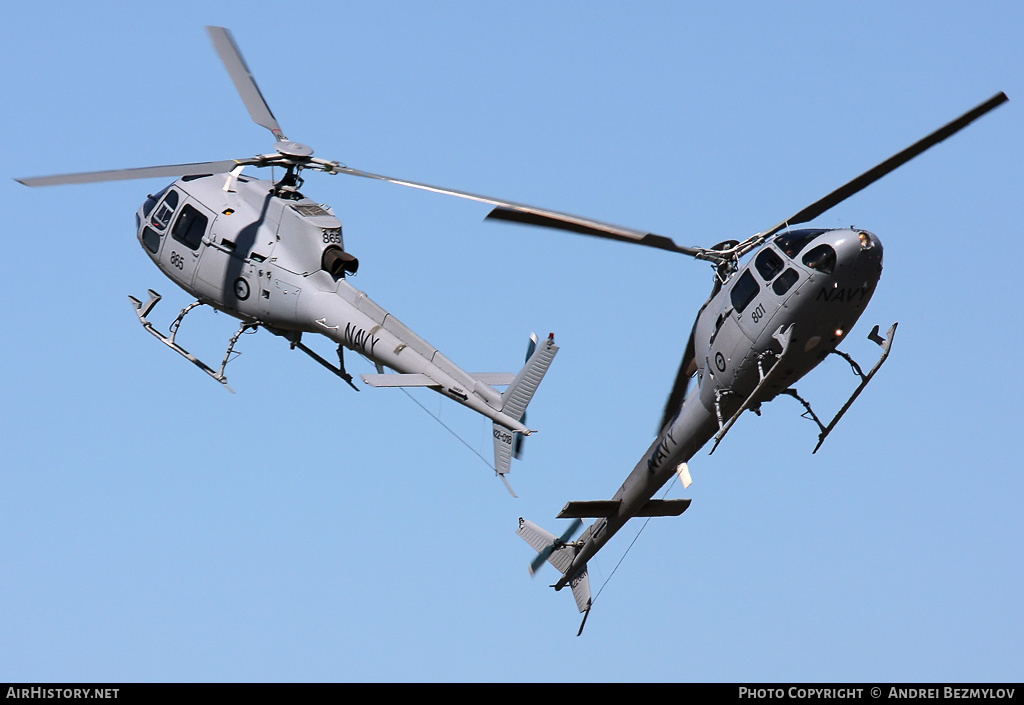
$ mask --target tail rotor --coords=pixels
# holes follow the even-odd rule
[[[582,520],[577,518],[570,525],[562,535],[557,538],[549,534],[545,536],[546,542],[531,563],[529,569],[532,577],[540,568],[552,555],[556,551],[566,546],[576,535],[582,527]],[[525,521],[521,519],[521,527],[520,531],[522,532]],[[534,542],[527,539],[533,546],[538,547]]]

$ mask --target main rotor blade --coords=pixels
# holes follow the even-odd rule
[[[986,101],[864,173],[762,234],[761,237],[767,237],[791,225],[808,222],[845,200],[930,148],[961,130],[971,123],[1008,100],[1006,94],[1001,92]]]
[[[490,219],[502,220],[572,232],[642,245],[693,256],[696,256],[704,250],[678,245],[668,237],[563,213],[515,204],[506,204],[493,209],[486,217]]]
[[[396,184],[477,201],[496,206],[486,217],[490,219],[503,220],[558,229],[644,245],[679,253],[695,256],[705,251],[698,248],[679,246],[667,237],[554,211],[496,198],[372,173],[341,166],[331,171],[385,181]]]
[[[240,164],[249,163],[245,160],[228,160],[222,161],[159,166],[103,171],[86,172],[39,177],[15,179],[26,186],[35,187],[69,184],[76,184],[157,177],[172,177],[229,172]]]
[[[656,431],[660,434],[674,418],[684,403],[690,380],[697,367],[695,355],[695,345],[694,341],[696,325],[695,321],[678,370],[676,378],[665,405],[660,425]]]
[[[228,29],[214,26],[207,26],[207,30],[215,47],[247,109],[255,123],[268,129],[274,134],[277,141],[283,141],[287,139],[282,132],[280,127],[263,96]]]

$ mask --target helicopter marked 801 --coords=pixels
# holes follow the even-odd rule
[[[570,586],[582,617],[581,634],[592,605],[587,563],[631,517],[678,516],[689,507],[691,499],[653,499],[654,494],[678,473],[685,488],[691,484],[687,461],[713,438],[713,450],[746,409],[759,414],[761,405],[783,394],[796,398],[819,428],[818,448],[882,365],[888,355],[896,329],[894,322],[883,339],[876,324],[867,337],[882,347],[880,358],[868,373],[837,347],[864,311],[878,283],[882,268],[882,244],[874,234],[859,228],[826,229],[818,228],[790,229],[791,225],[806,223],[1008,100],[1002,92],[775,226],[744,241],[727,241],[708,249],[678,246],[669,238],[570,215],[517,204],[503,204],[491,211],[489,218],[566,230],[669,250],[711,262],[716,268],[713,292],[697,315],[655,439],[610,501],[569,501],[558,516],[575,520],[560,537],[521,517],[517,533],[539,552],[529,568],[532,575],[548,560],[562,573],[553,587],[557,590]],[[824,424],[792,386],[832,353],[845,358],[861,382],[830,423]],[[571,540],[582,525],[582,518],[596,519],[576,541]],[[690,378],[697,374],[697,387],[687,395]],[[740,258],[756,249],[757,253],[740,267]]]
[[[427,386],[492,420],[496,471],[506,485],[512,457],[518,457],[522,436],[532,433],[525,425],[525,410],[558,350],[552,335],[539,344],[533,336],[525,365],[519,373],[467,373],[348,282],[345,275],[357,272],[358,260],[343,248],[342,225],[329,206],[314,202],[300,193],[303,169],[360,176],[443,192],[437,188],[359,171],[314,157],[311,147],[287,139],[263,97],[228,30],[218,27],[207,27],[212,42],[255,123],[270,130],[276,139],[275,152],[251,158],[17,179],[31,187],[169,176],[181,178],[147,199],[136,214],[138,238],[148,256],[172,280],[197,300],[181,311],[165,336],[146,319],[161,296],[151,289],[146,302],[130,297],[144,328],[227,387],[224,370],[242,333],[262,327],[284,338],[357,389],[345,368],[342,353],[346,347],[373,361],[379,374],[362,375],[364,382],[377,387]],[[199,360],[175,341],[178,329],[189,310],[206,304],[241,320],[218,370]],[[303,333],[319,333],[337,343],[338,364],[330,363],[302,342]],[[277,183],[242,175],[244,167],[281,166],[286,172]],[[399,374],[384,374],[385,366]],[[503,394],[493,386],[506,386]]]

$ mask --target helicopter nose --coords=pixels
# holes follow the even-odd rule
[[[859,279],[865,276],[876,276],[881,269],[882,251],[881,241],[873,234],[868,231],[849,228],[832,230],[820,240],[817,245],[807,250],[802,257],[802,263],[811,268],[830,275],[834,274],[841,278],[851,277]]]
[[[858,262],[872,265],[880,268],[882,263],[883,249],[881,242],[875,234],[865,230],[855,230],[858,237],[859,245]]]
[[[835,231],[835,237],[831,242],[840,263],[858,268],[875,263],[881,263],[882,247],[880,240],[871,231],[851,229],[847,230]]]
[[[860,243],[861,251],[877,250],[880,254],[882,248],[881,242],[875,234],[865,230],[858,230],[856,231]]]

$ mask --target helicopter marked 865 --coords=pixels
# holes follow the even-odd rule
[[[147,198],[136,214],[137,236],[147,255],[172,280],[197,300],[181,311],[165,336],[146,319],[161,296],[151,289],[147,302],[130,297],[141,323],[153,335],[227,387],[224,370],[242,333],[261,327],[284,338],[355,388],[351,375],[346,372],[342,354],[345,347],[371,360],[379,374],[361,376],[371,386],[427,386],[491,419],[495,432],[495,471],[504,481],[512,457],[518,457],[519,446],[502,439],[533,433],[524,424],[526,408],[558,350],[552,335],[539,345],[531,341],[531,353],[520,373],[467,373],[345,280],[358,269],[358,260],[344,248],[342,225],[328,205],[316,203],[300,193],[303,169],[370,178],[479,200],[483,198],[351,169],[338,163],[314,157],[311,147],[287,139],[263,97],[228,30],[220,27],[207,27],[210,38],[254,122],[271,131],[275,138],[274,152],[249,158],[17,179],[32,187],[154,177],[180,177],[173,183]],[[188,311],[205,303],[242,321],[218,370],[199,360],[174,341],[179,326]],[[338,363],[332,364],[301,342],[304,333],[321,333],[337,344]],[[285,174],[277,183],[242,175],[245,167],[283,167]],[[385,366],[399,374],[384,374]]]
[[[344,335],[346,347],[355,350],[360,350],[372,358],[374,354],[374,349],[381,339],[372,334],[381,328],[377,326],[369,332],[365,331],[350,323],[346,323]]]
[[[711,262],[716,269],[712,294],[697,314],[673,388],[667,400],[656,438],[611,500],[568,502],[558,516],[574,520],[560,538],[521,517],[517,533],[539,552],[529,568],[532,575],[547,560],[562,574],[553,587],[557,590],[570,586],[585,625],[592,604],[587,563],[631,517],[677,516],[688,508],[690,499],[658,500],[652,496],[677,473],[689,484],[688,460],[713,438],[717,445],[744,411],[760,412],[760,406],[782,394],[794,397],[820,429],[816,451],[887,358],[896,328],[895,322],[883,339],[876,324],[867,337],[882,347],[881,357],[867,374],[838,345],[859,318],[875,290],[882,270],[882,244],[874,234],[858,228],[792,230],[790,226],[806,223],[1008,100],[1002,92],[775,226],[744,241],[727,241],[709,249],[679,246],[666,237],[521,204],[498,204],[488,218],[553,228],[656,247]],[[833,352],[847,360],[861,382],[831,421],[825,425],[792,386]],[[581,518],[595,519],[578,540],[570,541],[582,525]],[[688,394],[689,380],[696,374],[697,387]],[[742,267],[739,259],[757,250]]]

